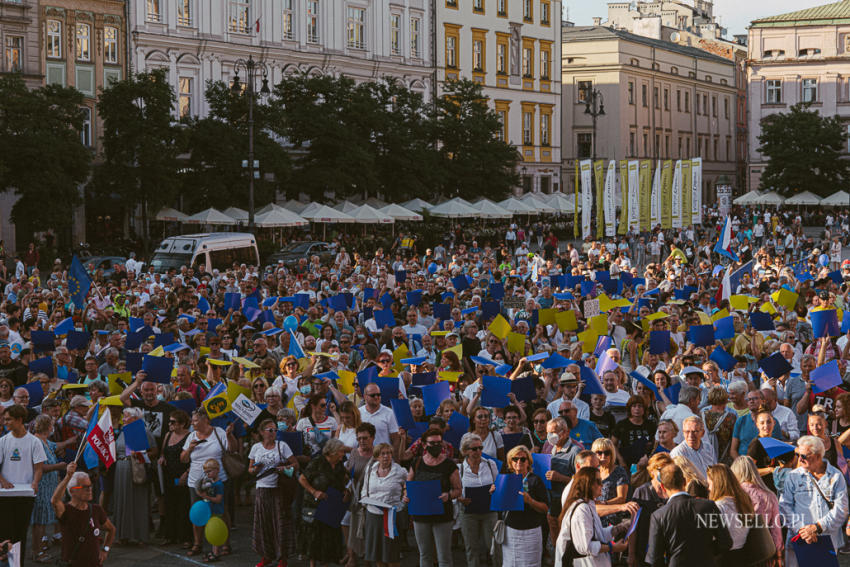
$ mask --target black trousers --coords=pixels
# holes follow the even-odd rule
[[[35,498],[27,496],[17,496],[0,498],[0,507],[4,511],[0,515],[0,541],[8,540],[12,543],[21,542],[21,566],[23,567],[26,559],[26,546],[28,530]]]

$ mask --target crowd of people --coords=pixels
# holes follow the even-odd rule
[[[646,231],[564,244],[551,232],[513,225],[484,238],[460,229],[426,250],[408,233],[386,250],[339,243],[332,264],[309,258],[294,266],[238,266],[208,274],[184,268],[158,274],[134,257],[108,278],[89,267],[92,288],[80,306],[62,260],[39,272],[38,260],[5,272],[0,312],[0,543],[14,548],[24,562],[52,563],[57,555],[71,567],[104,565],[114,544],[176,546],[186,555],[208,563],[234,553],[262,567],[293,563],[396,566],[415,549],[420,567],[451,566],[454,549],[473,567],[484,565],[797,565],[797,554],[819,549],[850,554],[847,481],[850,446],[850,388],[845,380],[849,355],[850,261],[842,261],[839,234],[847,234],[847,213],[831,216],[823,233],[811,238],[793,211],[747,210],[731,213],[734,261],[713,250],[725,218],[709,210],[702,226]],[[230,530],[250,517],[252,549],[231,546]],[[109,425],[114,436],[114,463],[95,447]],[[506,485],[514,486],[516,500],[504,507]],[[427,499],[413,487],[440,485]],[[220,538],[204,522],[227,527]]]

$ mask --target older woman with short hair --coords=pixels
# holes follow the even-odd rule
[[[133,541],[145,544],[149,539],[150,495],[150,482],[138,483],[134,482],[133,467],[141,465],[146,468],[143,453],[151,454],[155,452],[155,443],[153,437],[145,426],[145,432],[149,449],[145,451],[135,451],[127,445],[124,430],[130,424],[143,418],[143,414],[140,408],[129,407],[123,409],[123,427],[115,440],[117,460],[115,464],[113,502],[114,506],[113,515],[117,532],[116,537],[120,542]],[[137,460],[135,465],[131,460]]]
[[[388,538],[384,533],[383,516],[384,509],[389,508],[399,509],[403,507],[407,473],[403,467],[393,461],[393,447],[386,443],[381,443],[374,447],[374,459],[366,469],[360,491],[360,499],[366,506],[366,516],[364,528],[365,560],[378,566],[397,567],[400,563],[400,538]],[[370,502],[381,502],[380,506]]]
[[[317,562],[324,564],[340,562],[344,554],[341,526],[331,527],[315,519],[315,511],[321,500],[327,499],[329,489],[333,488],[344,495],[345,500],[350,499],[346,487],[349,478],[342,462],[346,453],[344,444],[337,439],[331,438],[326,441],[319,454],[312,459],[299,478],[299,482],[306,492],[302,509],[302,541],[303,548],[310,561],[311,567],[315,567]]]
[[[499,473],[497,466],[492,460],[482,458],[483,444],[481,437],[474,433],[465,433],[460,442],[460,451],[465,459],[458,465],[463,492],[463,496],[457,499],[462,504],[460,521],[465,547],[465,553],[468,567],[477,567],[482,564],[482,556],[486,558],[490,545],[494,526],[497,519],[497,513],[488,509],[484,511],[468,509],[473,501],[467,491],[472,488],[489,487],[489,493],[495,489],[495,481]]]

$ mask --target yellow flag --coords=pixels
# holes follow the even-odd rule
[[[226,393],[226,392],[209,398],[202,403],[209,417],[213,419],[228,412],[232,409],[230,401]]]
[[[85,384],[75,383],[73,384],[64,384],[61,389],[65,390],[70,389],[84,389],[88,388],[88,384]]]
[[[345,396],[354,393],[354,381],[356,377],[356,373],[346,370],[341,370],[336,373],[340,376],[337,382],[337,387]]]
[[[120,394],[132,380],[132,374],[129,372],[109,374],[107,378],[109,389],[109,393],[113,395],[116,394]]]
[[[244,394],[247,398],[251,399],[251,389],[241,386],[235,381],[229,381],[227,384],[227,397],[231,403],[235,401],[239,394]]]
[[[555,321],[560,331],[575,331],[578,327],[575,312],[571,310],[558,312],[555,316]]]
[[[100,405],[104,406],[105,405],[119,406],[123,406],[123,402],[120,399],[119,395],[110,395],[112,396],[105,397],[100,399]]]
[[[488,328],[491,333],[500,339],[503,339],[507,336],[511,329],[510,323],[500,314],[498,314]]]
[[[440,371],[439,374],[439,379],[445,381],[453,382],[457,382],[459,378],[464,372],[460,372]]]
[[[607,312],[614,307],[613,302],[604,292],[598,296],[599,308],[600,312]]]
[[[592,328],[588,328],[588,329],[582,332],[577,334],[578,340],[583,342],[583,347],[582,349],[584,353],[590,353],[594,352],[598,339],[598,335]]]
[[[520,333],[511,332],[508,336],[508,342],[507,344],[509,352],[517,353],[518,354],[523,355],[525,351],[526,336]]]
[[[632,307],[632,303],[628,299],[622,298],[620,299],[614,300],[612,304],[614,308]]]
[[[645,317],[646,320],[651,321],[658,319],[666,318],[670,316],[666,313],[664,312],[658,312]]]
[[[549,325],[555,323],[555,317],[557,310],[553,308],[546,309],[538,309],[538,320],[539,324],[544,325]]]
[[[252,361],[247,359],[243,357],[233,357],[233,361],[249,369],[253,369],[260,368],[260,366]]]

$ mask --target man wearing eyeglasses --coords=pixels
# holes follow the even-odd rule
[[[561,374],[559,381],[559,390],[560,396],[547,405],[547,409],[552,416],[558,415],[560,410],[560,406],[562,402],[571,402],[576,409],[578,418],[587,420],[590,419],[590,409],[588,404],[582,400],[578,398],[579,388],[579,382],[574,373],[569,370]]]
[[[372,424],[376,428],[375,445],[382,443],[389,443],[392,447],[396,447],[399,435],[398,432],[398,425],[394,413],[390,408],[381,404],[381,395],[380,390],[377,384],[371,383],[365,387],[364,392],[365,404],[359,408],[362,422],[367,422]],[[388,355],[382,353],[379,357],[379,361]]]
[[[830,464],[824,457],[825,449],[821,440],[814,436],[805,435],[798,440],[795,452],[798,460],[798,466],[787,475],[780,498],[780,511],[785,520],[787,529],[786,552],[786,567],[797,567],[797,561],[790,539],[798,534],[806,543],[814,543],[820,535],[829,536],[833,548],[837,548],[841,540],[841,530],[848,515],[848,496],[845,480],[841,472]]]

